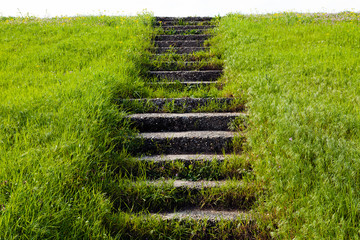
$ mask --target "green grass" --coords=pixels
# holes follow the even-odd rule
[[[308,14],[286,13],[263,15],[247,15],[231,14],[221,19],[219,28],[213,43],[213,51],[223,52],[225,64],[225,89],[246,97],[249,114],[249,129],[247,133],[248,150],[254,164],[254,172],[260,182],[267,186],[264,204],[259,203],[259,209],[268,215],[269,221],[274,237],[284,239],[359,239],[360,187],[360,86],[359,82],[360,76],[360,34],[359,29],[360,17],[359,13],[346,12],[338,14]]]
[[[147,14],[134,17],[106,17],[108,16],[41,19],[33,18],[0,18],[0,213],[0,239],[91,239],[110,238],[109,230],[104,225],[105,216],[111,212],[112,204],[104,194],[112,175],[112,170],[125,156],[126,149],[132,147],[128,137],[134,135],[125,117],[125,112],[118,111],[113,101],[117,97],[128,97],[142,91],[143,82],[141,65],[147,56],[145,49],[150,48],[152,32],[151,17]]]

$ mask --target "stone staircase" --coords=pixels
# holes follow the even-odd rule
[[[254,228],[253,217],[249,212],[256,198],[256,187],[252,184],[242,181],[242,175],[241,170],[231,177],[224,174],[215,174],[220,168],[240,154],[239,149],[234,153],[233,138],[240,134],[230,130],[229,125],[237,118],[245,116],[243,105],[237,99],[229,98],[159,98],[157,99],[132,99],[122,100],[122,104],[130,107],[135,113],[128,116],[139,133],[139,139],[142,143],[135,152],[137,162],[145,165],[146,179],[130,182],[119,189],[121,199],[126,199],[127,203],[119,206],[120,210],[126,211],[130,208],[136,212],[145,211],[149,214],[142,214],[143,218],[149,221],[154,218],[167,222],[174,221],[180,224],[201,224],[215,229],[217,224],[227,222],[240,232],[228,238],[253,238]],[[199,51],[209,51],[209,47],[204,47],[204,43],[211,35],[207,32],[215,27],[209,18],[191,17],[185,18],[157,17],[156,22],[156,27],[161,27],[160,34],[154,38],[154,58],[161,56],[166,60],[166,54],[173,54],[186,55],[183,59],[191,59],[183,62],[171,61],[162,63],[163,69],[152,69],[148,74],[149,78],[155,80],[148,83],[169,86],[175,83],[202,88],[211,83],[215,83],[222,73],[221,65],[215,68],[206,65],[206,58],[199,69],[197,62],[190,58]],[[150,194],[162,194],[161,200],[156,200]],[[215,106],[210,113],[205,110],[210,106]],[[135,189],[145,189],[146,195]]]

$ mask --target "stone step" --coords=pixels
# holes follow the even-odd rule
[[[162,28],[164,31],[175,30],[202,30],[211,29],[215,27],[214,25],[202,25],[204,26],[196,25],[163,25]]]
[[[244,175],[249,176],[252,172],[252,166],[248,161],[244,160],[244,156],[231,154],[230,155],[202,154],[181,154],[173,155],[157,155],[149,156],[149,155],[132,158],[127,161],[130,167],[126,168],[126,172],[131,172],[131,175],[135,177],[146,177],[146,179],[159,179],[190,180],[194,181],[201,180],[213,180],[236,179],[242,179]]]
[[[223,66],[221,62],[215,62],[195,61],[180,61],[160,62],[160,60],[153,65],[149,65],[149,69],[153,71],[177,71],[181,70],[185,71],[196,70],[222,70]]]
[[[255,214],[249,211],[229,210],[217,210],[194,208],[186,208],[186,209],[164,213],[145,213],[137,214],[120,212],[108,218],[108,223],[112,229],[125,229],[118,233],[121,239],[138,239],[140,235],[142,239],[195,239],[199,240],[220,239],[272,239],[269,233],[263,231],[256,225]]]
[[[198,29],[165,29],[164,28],[163,33],[171,35],[181,35],[179,34],[187,35],[202,34],[202,35],[206,33],[206,32],[210,30],[208,29],[196,28]]]
[[[148,83],[151,85],[149,86],[157,87],[162,86],[160,87],[173,88],[179,89],[180,87],[181,89],[186,88],[192,89],[197,88],[208,87],[217,84],[219,84],[215,81],[191,81],[187,82],[154,82]],[[219,86],[221,86],[220,83]]]
[[[209,161],[224,161],[225,158],[233,155],[226,155],[220,154],[222,155],[210,154],[180,154],[182,155],[176,154],[177,155],[172,154],[174,155],[159,155],[147,156],[143,156],[138,159],[141,161],[149,161],[161,163],[166,162],[180,161],[181,162],[187,162],[202,161],[200,162]]]
[[[155,41],[155,46],[158,47],[202,47],[204,44],[204,40],[178,40],[176,41]]]
[[[145,113],[143,114],[135,114],[128,116],[131,120],[133,124],[140,132],[178,131],[228,131],[229,129],[228,125],[232,121],[237,117],[245,114],[241,113]]]
[[[160,180],[154,181],[145,180],[131,181],[125,179],[119,181],[118,185],[113,185],[113,189],[109,196],[114,199],[114,208],[121,210],[132,210],[132,212],[144,211],[155,212],[172,212],[178,210],[197,207],[198,208],[209,209],[209,208],[222,210],[225,209],[229,210],[236,209],[246,210],[251,208],[256,198],[258,188],[255,184],[237,180],[213,181]]]
[[[154,154],[217,154],[233,152],[233,143],[232,143],[235,133],[228,131],[188,131],[184,132],[152,132],[140,133],[139,136],[143,143],[137,153]]]
[[[205,220],[214,223],[223,220],[244,220],[249,222],[254,220],[250,213],[246,211],[232,210],[228,211],[224,210],[223,211],[217,210],[205,209],[193,208],[175,212],[164,213],[156,214],[152,214],[153,216],[157,216],[164,220]]]
[[[214,81],[218,79],[222,74],[222,70],[200,70],[198,71],[149,71],[149,76],[160,80],[161,79],[165,79],[171,81]]]
[[[155,21],[158,22],[177,22],[188,22],[195,21],[199,22],[203,21],[210,21],[214,18],[210,17],[155,17]]]
[[[205,34],[190,34],[186,35],[159,35],[155,36],[155,41],[189,41],[194,40],[201,41],[209,39],[213,35]]]
[[[161,48],[156,48],[155,50],[157,54],[165,53],[169,53],[186,54],[190,54],[195,52],[204,51],[209,51],[210,48],[208,47],[159,47]]]
[[[125,106],[127,110],[131,110],[138,113],[151,112],[176,112],[181,113],[197,111],[204,109],[202,112],[207,111],[208,113],[207,107],[212,106],[216,106],[216,111],[227,112],[239,112],[244,110],[244,103],[240,99],[228,98],[156,98],[152,99],[117,99],[118,104]]]

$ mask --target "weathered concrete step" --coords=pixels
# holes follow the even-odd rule
[[[212,154],[180,154],[182,155],[177,154],[175,155],[159,155],[147,156],[143,156],[139,158],[140,161],[144,161],[163,162],[168,162],[177,161],[184,162],[203,161],[224,161],[224,159],[228,156],[233,156],[231,155],[226,155],[220,154],[222,155]]]
[[[163,30],[163,33],[167,34],[171,34],[175,35],[180,34],[188,35],[189,33],[189,35],[196,34],[203,34],[210,30],[208,29],[203,29],[199,28],[201,29],[183,29],[185,30],[181,29],[167,29]]]
[[[217,239],[221,240],[230,239],[248,240],[259,239],[272,239],[270,233],[266,232],[258,227],[254,218],[255,213],[244,211],[231,211],[209,210],[194,208],[189,208],[174,212],[150,214],[132,214],[120,212],[110,218],[110,224],[111,229],[126,229],[119,233],[120,239],[137,239],[140,235],[142,239],[193,239],[202,240]]]
[[[186,35],[159,35],[155,36],[155,41],[189,41],[194,40],[201,41],[209,39],[212,35],[208,34],[190,34]]]
[[[158,79],[166,79],[172,81],[170,80],[187,81],[214,81],[218,79],[221,75],[222,74],[222,70],[200,70],[198,71],[149,71],[149,76]]]
[[[153,86],[158,86],[171,88],[171,87],[175,88],[173,87],[179,88],[179,87],[183,88],[185,87],[192,88],[196,88],[205,87],[217,84],[217,82],[215,81],[190,81],[188,82],[151,82],[150,84]]]
[[[157,63],[153,65],[149,65],[150,70],[155,71],[172,71],[176,70],[177,71],[181,70],[185,71],[196,70],[222,70],[224,65],[220,62],[190,61],[180,61],[160,62],[158,61]]]
[[[254,220],[252,216],[249,212],[243,211],[234,210],[230,211],[224,211],[205,209],[193,208],[175,212],[156,214],[152,214],[153,216],[157,216],[164,220],[203,220],[209,221],[214,223],[223,220],[244,220],[249,222]]]
[[[250,209],[255,201],[259,188],[257,185],[250,182],[229,180],[221,181],[199,181],[165,180],[153,181],[145,180],[133,181],[126,179],[120,179],[117,185],[114,185],[109,195],[113,200],[115,209],[124,210],[130,210],[133,212],[141,211],[158,212],[167,212],[187,208],[196,207],[206,209],[243,209]]]
[[[160,47],[155,49],[156,53],[171,53],[184,54],[188,54],[201,51],[209,51],[210,48],[208,47]]]
[[[224,153],[229,153],[233,151],[233,146],[232,141],[235,135],[235,132],[225,131],[188,131],[186,132],[148,132],[139,134],[143,142],[141,149],[137,149],[142,153],[151,154],[192,154],[215,153],[219,154]]]
[[[155,41],[155,46],[160,47],[203,47],[204,43],[204,40],[178,40],[176,41]]]
[[[245,114],[241,113],[179,113],[146,113],[144,114],[135,114],[128,116],[131,120],[136,128],[141,132],[149,132],[172,131],[229,131],[229,123],[239,116]]]
[[[155,181],[150,181],[146,182],[150,185],[152,184],[152,185],[160,187],[164,185],[165,184],[172,186],[174,188],[180,188],[195,189],[199,190],[207,188],[212,188],[224,186],[227,184],[227,181],[203,181],[205,180],[199,181],[193,181],[175,180],[159,180]],[[239,186],[242,182],[239,181]]]
[[[168,21],[181,22],[198,21],[210,21],[214,18],[210,17],[157,17],[155,18],[156,22],[170,22]]]
[[[124,105],[127,109],[131,109],[136,112],[140,113],[147,112],[177,112],[182,113],[195,111],[199,112],[199,109],[205,109],[201,112],[208,111],[210,110],[207,110],[209,106],[216,106],[216,111],[229,112],[239,112],[245,110],[243,102],[239,99],[229,98],[155,98],[153,99],[117,99],[118,103]]]
[[[202,30],[211,29],[215,27],[214,25],[202,25],[204,26],[196,25],[167,25],[165,26],[166,25],[162,26],[162,29],[166,31],[173,30]]]

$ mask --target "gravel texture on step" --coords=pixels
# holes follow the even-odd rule
[[[157,214],[153,214],[154,216],[158,216],[162,218],[164,220],[183,220],[187,219],[196,220],[207,220],[211,222],[216,222],[222,220],[235,220],[237,219],[242,220],[246,220],[251,221],[252,219],[251,215],[249,213],[242,211],[221,211],[213,210],[193,209],[187,209],[189,210],[185,210],[176,212]]]
[[[140,133],[139,136],[143,139],[143,144],[138,151],[143,153],[162,154],[199,154],[206,153],[211,154],[218,153],[216,154],[225,153],[229,153],[233,151],[232,146],[232,141],[235,134],[234,132],[224,131],[189,131],[185,132],[158,132]]]
[[[154,99],[119,99],[117,100],[119,104],[136,103],[136,105],[140,104],[143,106],[147,106],[149,110],[146,112],[164,112],[170,105],[174,110],[174,112],[183,112],[181,113],[191,112],[199,108],[207,106],[210,104],[215,104],[219,107],[217,111],[223,110],[223,112],[228,112],[226,106],[230,105],[234,98],[156,98]],[[244,110],[244,106],[239,106],[233,111],[240,111]]]
[[[202,30],[207,29],[211,29],[215,27],[214,25],[202,25],[204,26],[196,25],[164,25],[163,24],[162,29],[166,31],[169,30],[192,30],[197,29]]]
[[[179,155],[161,155],[147,156],[143,156],[138,159],[141,161],[150,161],[159,162],[178,161],[182,162],[197,161],[212,161],[214,160],[219,161],[223,161],[226,157],[226,155],[206,154],[183,154]]]
[[[160,47],[171,47],[169,46],[176,47],[202,47],[204,43],[204,40],[185,40],[181,41],[155,41],[155,46]]]
[[[168,85],[168,86],[180,84],[184,86],[188,86],[188,87],[192,86],[197,87],[204,86],[208,86],[217,83],[214,81],[191,81],[187,82],[152,82],[149,84],[156,85]]]
[[[164,184],[169,184],[175,188],[183,188],[196,189],[200,190],[206,188],[213,188],[222,186],[226,185],[226,181],[194,181],[174,180],[158,180],[156,181],[148,181],[148,185],[149,184],[156,186],[160,186]],[[239,185],[241,185],[241,183],[239,180]]]
[[[186,54],[190,54],[195,52],[204,51],[209,51],[210,48],[208,47],[161,47],[159,48],[155,48],[155,50],[157,54],[165,53],[169,53]]]
[[[210,17],[155,17],[155,19],[157,22],[162,21],[162,22],[169,21],[178,21],[176,22],[182,21],[186,22],[191,21],[210,21],[214,18]]]
[[[176,80],[181,81],[210,81],[217,80],[222,74],[222,70],[201,70],[197,71],[149,71],[149,76],[158,79]]]
[[[153,113],[135,114],[128,116],[131,120],[136,128],[141,132],[175,131],[229,131],[229,123],[239,116],[244,115],[241,113],[218,113],[216,112],[214,113]]]
[[[192,34],[203,34],[208,31],[210,30],[208,29],[184,29],[186,30],[179,29],[173,30],[175,29],[167,29],[163,31],[165,32],[163,33],[168,34],[174,34],[172,35],[181,34],[185,34],[183,35]]]
[[[206,40],[213,36],[209,34],[189,34],[187,35],[159,35],[155,36],[155,41],[183,41],[200,40]]]
[[[181,61],[178,62],[174,61],[170,61],[168,62],[162,63],[159,65],[155,65],[157,64],[151,65],[149,63],[149,69],[152,71],[177,71],[181,70],[185,71],[196,70],[222,70],[222,65],[221,65],[217,63],[206,62],[202,61],[203,62],[193,61],[189,61],[185,62]]]

